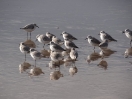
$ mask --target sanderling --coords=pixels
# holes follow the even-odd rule
[[[55,42],[50,42],[50,50],[52,51],[56,51],[58,52],[67,51],[60,46],[60,45],[53,43]]]
[[[117,40],[116,40],[109,35],[109,34],[104,31],[100,31],[99,35],[100,35],[101,40],[103,41],[107,39],[109,41],[107,42],[116,41],[117,43]]]
[[[35,30],[36,27],[40,28],[35,24],[29,24],[27,25],[22,28],[19,28],[24,30],[27,31],[27,40],[28,38],[28,33],[30,33],[30,40],[31,38],[31,32]]]
[[[21,42],[19,48],[21,52],[25,54],[25,62],[26,60],[26,54],[30,52],[30,47],[26,46],[23,42]]]
[[[32,48],[30,49],[30,53],[31,57],[35,60],[35,67],[36,65],[36,61],[37,59],[41,59],[43,57],[42,53],[41,53],[36,50]]]
[[[130,39],[131,39],[130,42],[130,46],[131,46],[132,38],[132,31],[129,29],[124,29],[126,30],[121,32],[124,33],[125,33],[126,37]]]
[[[95,46],[99,46],[99,45],[101,42],[97,39],[89,35],[88,35],[86,39],[84,40],[88,39],[88,43],[93,46],[94,46],[94,50],[95,48]]]
[[[52,41],[52,37],[55,36],[55,35],[49,32],[46,32],[46,35],[49,39],[50,37],[51,42]]]
[[[64,43],[65,47],[68,49],[74,48],[78,48],[73,42],[66,39],[65,38]]]
[[[76,38],[70,34],[64,31],[60,34],[64,36],[63,37],[64,39],[68,39],[70,41],[77,40],[77,38]]]
[[[99,47],[102,49],[106,49],[108,46],[108,40],[107,39],[105,40],[99,44]]]
[[[129,57],[127,56],[132,56],[132,48],[128,48],[128,50],[127,48],[124,54],[124,57],[127,58]]]
[[[52,37],[52,42],[56,43],[56,44],[60,45],[64,44],[64,41],[63,41],[55,36]]]
[[[64,59],[63,58],[63,57],[61,53],[59,52],[51,51],[50,56],[51,60],[55,62],[57,62]]]
[[[44,44],[43,47],[44,49],[45,44],[47,44],[51,41],[46,35],[42,34],[40,35],[39,33],[36,37],[36,42],[38,39],[39,42]]]
[[[70,57],[72,58],[70,59],[77,60],[78,56],[78,52],[74,49],[76,48],[71,48]]]
[[[63,60],[63,57],[61,53],[59,52],[52,51],[51,50],[50,57],[53,62],[59,63],[58,64],[59,70],[60,68],[60,61]]]

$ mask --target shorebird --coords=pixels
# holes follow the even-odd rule
[[[62,35],[64,39],[68,39],[70,41],[77,40],[77,38],[76,38],[70,34],[64,31],[60,34]]]
[[[46,35],[42,34],[40,35],[39,33],[36,37],[36,42],[38,39],[39,42],[44,44],[43,47],[44,49],[45,44],[47,44],[51,41],[50,38],[49,39]]]
[[[132,56],[132,48],[128,48],[128,50],[127,48],[124,54],[124,57],[127,58],[130,56]]]
[[[38,24],[29,24],[19,29],[22,29],[26,31],[27,31],[27,41],[28,39],[28,33],[30,33],[30,40],[31,38],[31,32],[35,30],[36,27],[40,28],[36,25]]]
[[[63,60],[63,57],[61,53],[59,52],[51,51],[50,56],[51,60],[54,62],[59,63],[58,66],[60,69],[60,61]]]
[[[51,60],[55,62],[57,62],[64,59],[63,58],[63,57],[61,53],[59,52],[51,51],[50,56]]]
[[[89,44],[93,46],[94,46],[94,50],[95,48],[95,46],[99,46],[99,45],[101,42],[97,39],[89,35],[88,35],[86,39],[85,40],[87,39]]]
[[[73,42],[66,39],[65,38],[64,43],[65,47],[68,49],[74,48],[78,48]]]
[[[46,36],[52,41],[52,37],[55,36],[55,35],[49,32],[46,32]]]
[[[32,48],[30,49],[30,53],[31,57],[35,60],[35,68],[36,66],[36,61],[37,59],[41,59],[43,56],[41,53],[36,50]]]
[[[23,42],[21,42],[19,48],[21,52],[25,54],[25,62],[26,60],[26,54],[30,52],[30,47],[26,46]]]
[[[56,43],[56,44],[60,45],[64,44],[64,41],[63,41],[55,36],[52,37],[52,42]]]
[[[100,31],[100,33],[99,34],[102,41],[107,40],[109,41],[107,42],[116,41],[117,43],[117,40],[116,40],[109,35],[109,34],[104,31]]]
[[[130,46],[131,46],[132,38],[132,31],[129,29],[124,29],[126,30],[121,32],[124,33],[125,33],[126,37],[130,39],[131,39],[130,42]]]
[[[99,47],[102,49],[106,49],[108,46],[108,40],[105,40],[99,44]]]
[[[60,45],[53,43],[55,42],[50,42],[50,50],[53,51],[60,52],[65,51],[67,50],[63,49]]]
[[[77,60],[78,56],[78,52],[74,49],[76,48],[71,48],[70,54],[70,58],[73,60]]]

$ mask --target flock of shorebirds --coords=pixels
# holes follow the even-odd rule
[[[21,42],[19,48],[21,52],[25,54],[25,59],[24,63],[23,63],[19,65],[19,69],[21,73],[25,71],[25,72],[29,74],[31,76],[37,76],[44,73],[41,68],[36,66],[36,60],[43,58],[50,58],[51,60],[49,64],[50,69],[51,68],[55,68],[55,71],[50,73],[50,79],[53,80],[59,79],[59,78],[63,76],[60,71],[60,65],[64,64],[65,63],[69,63],[67,64],[72,66],[71,67],[69,70],[70,74],[73,75],[78,71],[75,65],[75,60],[76,62],[78,57],[78,53],[76,49],[77,48],[79,48],[73,41],[78,39],[71,34],[64,31],[61,34],[63,38],[63,40],[60,39],[53,34],[49,32],[46,32],[46,34],[38,34],[36,37],[36,41],[38,41],[43,44],[43,46],[44,50],[40,52],[36,50],[33,46],[28,46],[30,45],[24,42]],[[92,36],[88,35],[85,40],[88,40],[88,43],[94,47],[94,51],[96,46],[100,48],[102,52],[102,56],[107,49],[108,51],[108,44],[113,41],[117,42],[117,40],[115,39],[110,35],[104,31],[100,31],[100,33],[99,33],[101,41]],[[29,24],[19,29],[25,30],[27,33],[27,40],[30,40],[31,42],[31,32],[35,30],[36,27],[38,27],[37,24]],[[130,44],[131,46],[132,38],[132,31],[128,29],[124,29],[126,30],[121,32],[126,34],[125,35],[130,39]],[[32,57],[35,62],[34,65],[29,64],[31,63],[26,62],[26,55],[29,53],[31,57]],[[45,50],[45,45],[49,45],[48,50]],[[31,70],[28,73],[26,70],[29,69]],[[30,39],[28,36],[29,32],[30,34]],[[62,46],[63,44],[65,47],[64,49]],[[30,69],[31,65],[32,66],[34,67]]]

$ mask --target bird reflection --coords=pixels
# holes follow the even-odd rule
[[[71,76],[75,75],[78,71],[77,67],[75,65],[74,67],[70,67],[69,70],[69,72]]]
[[[101,58],[108,57],[116,52],[118,52],[110,49],[104,49],[102,50],[101,50],[99,54],[101,54],[99,55],[103,57]]]
[[[41,49],[41,53],[44,54],[42,55],[48,58],[50,57],[50,50],[43,49],[42,51]]]
[[[24,43],[25,45],[31,48],[36,48],[36,43],[35,45],[34,41],[30,40],[26,40]]]
[[[57,80],[61,78],[59,77],[63,77],[63,74],[59,71],[54,71],[50,73],[50,80]]]
[[[132,47],[127,49],[126,50],[124,54],[124,57],[127,58],[130,56],[132,56]]]
[[[89,56],[88,54],[86,61],[87,59],[88,65],[91,61],[95,61],[102,57],[100,55],[100,54],[96,52],[91,53]]]
[[[22,73],[26,71],[26,70],[31,68],[31,64],[27,62],[23,62],[23,63],[19,65],[19,72]]]
[[[40,74],[44,74],[44,73],[40,67],[35,67],[29,70],[31,71],[28,73],[30,77],[33,76],[39,76]]]
[[[97,66],[98,66],[104,69],[105,70],[106,70],[108,65],[107,62],[108,61],[102,60],[101,60]]]
[[[61,60],[57,62],[51,61],[49,63],[49,68],[51,69],[55,69],[55,71],[58,67],[60,70],[60,65],[63,65],[65,63],[63,62],[65,61]]]

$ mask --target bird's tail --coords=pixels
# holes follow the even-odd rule
[[[113,39],[113,41],[117,42],[117,40]]]
[[[23,29],[25,28],[21,28],[19,29]]]

